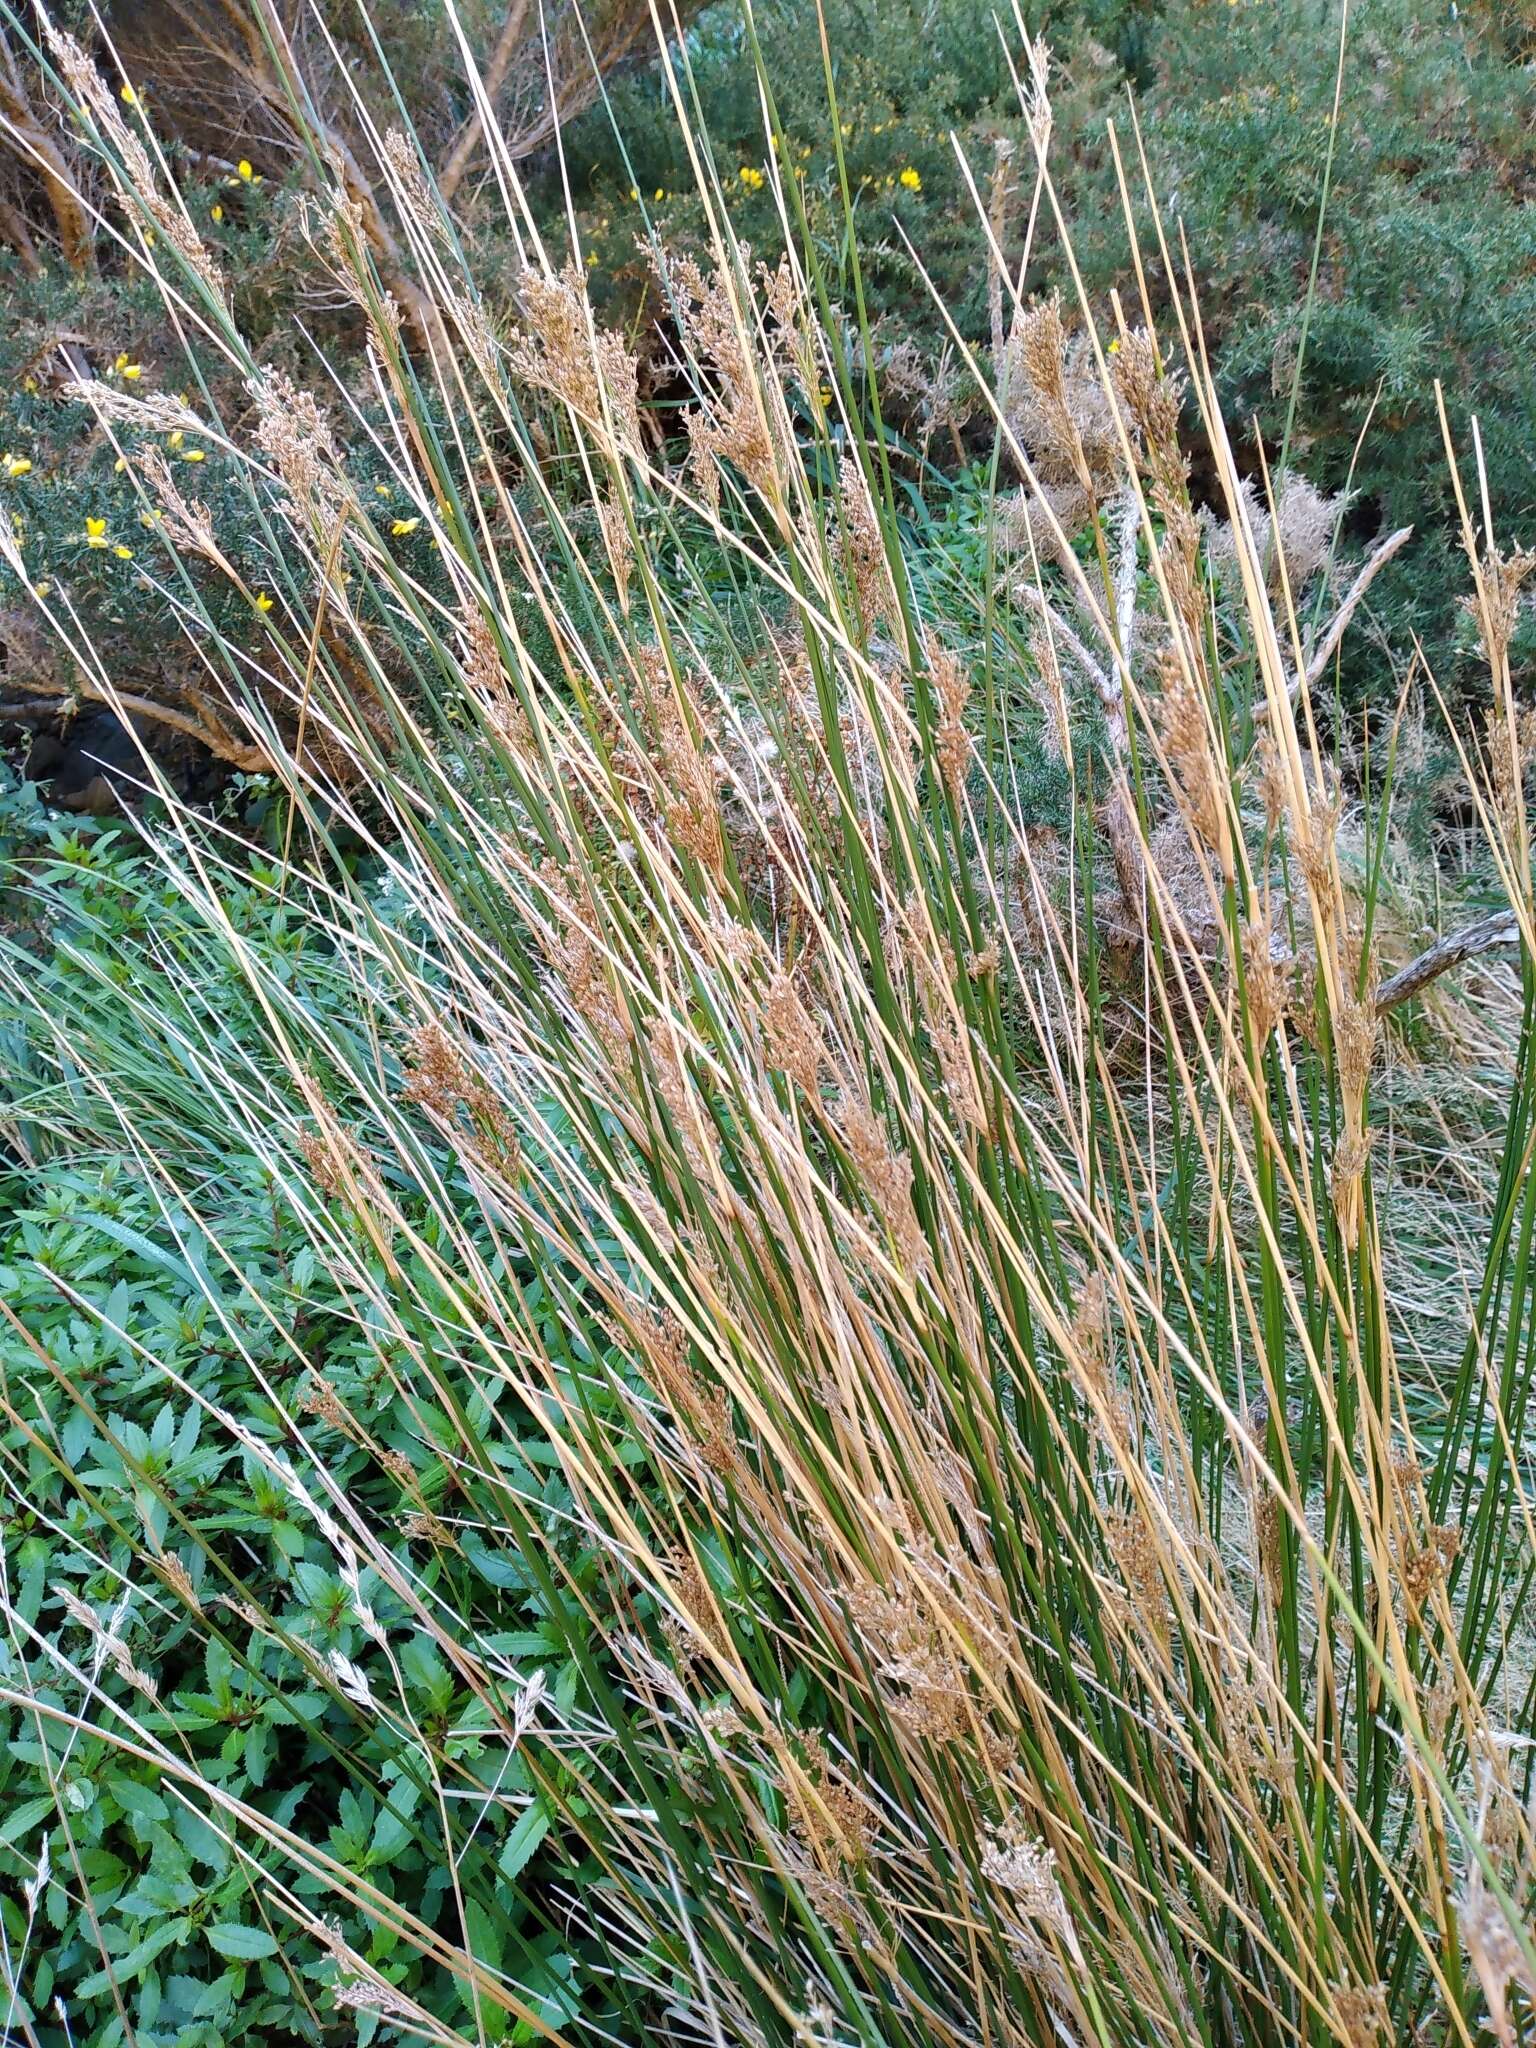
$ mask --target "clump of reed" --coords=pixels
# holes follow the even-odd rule
[[[1390,846],[1390,789],[1374,788],[1347,859],[1312,695],[1359,595],[1314,596],[1328,511],[1296,481],[1240,478],[1193,307],[1029,307],[997,269],[1004,349],[988,375],[999,458],[998,541],[967,620],[934,616],[915,580],[858,309],[835,308],[788,169],[772,168],[787,254],[770,270],[733,241],[696,136],[712,261],[653,254],[689,396],[686,452],[647,438],[628,343],[593,322],[579,252],[528,247],[521,330],[497,331],[405,134],[380,139],[378,169],[431,317],[401,320],[338,178],[313,228],[369,325],[392,517],[351,487],[334,426],[254,362],[189,228],[91,104],[82,109],[129,231],[180,222],[143,256],[186,328],[249,378],[250,417],[210,433],[271,525],[273,612],[198,656],[279,777],[289,812],[284,875],[355,990],[357,1030],[344,1045],[317,1031],[300,985],[220,919],[221,835],[179,809],[159,855],[247,975],[266,1022],[259,1046],[182,1037],[194,1119],[257,1155],[409,1399],[447,1422],[428,1438],[440,1480],[402,1538],[336,1493],[308,1411],[283,1455],[252,1445],[352,1585],[388,1588],[391,1625],[357,1592],[358,1650],[328,1677],[381,1722],[403,1712],[394,1636],[420,1631],[468,1687],[549,1813],[542,1908],[588,1960],[580,2010],[551,2023],[477,1949],[462,1900],[430,1927],[189,1777],[169,1738],[115,1724],[250,1845],[275,1918],[323,1953],[332,1885],[466,1991],[471,2033],[578,2039],[866,2044],[1511,2041],[1536,1989],[1531,1901],[1528,1419],[1536,1093],[1525,731],[1507,659],[1522,558],[1499,553],[1486,507],[1465,529],[1493,711],[1465,767],[1521,946],[1502,1141],[1453,1356],[1430,1390],[1406,1383],[1384,1250],[1375,1084],[1384,1047],[1375,907]],[[561,1624],[579,1685],[561,1701],[481,1639],[430,1567],[471,1529],[517,1560]],[[514,1826],[523,1808],[423,1733],[417,1753],[452,1863],[468,1825]],[[336,2000],[428,2039],[458,2037],[443,2008],[350,1947],[333,1955]],[[540,1439],[599,1572],[582,1576],[502,1454]],[[1057,762],[1067,823],[1043,833],[1016,800],[1015,763],[1043,747]],[[1053,208],[1044,55],[1026,48],[1035,208]],[[334,850],[364,846],[416,920],[408,945]],[[1191,504],[1184,440],[1193,421],[1215,454],[1219,516]],[[203,631],[192,539],[171,534],[163,571]],[[122,1110],[151,1163],[171,1140],[148,1083]],[[199,1623],[186,1560],[145,1557]],[[392,523],[403,503],[434,559],[418,572]],[[686,59],[667,69],[686,126]]]

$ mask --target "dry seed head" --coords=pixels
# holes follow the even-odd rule
[[[891,1689],[886,1700],[892,1717],[914,1738],[940,1745],[965,1739],[971,1726],[968,1672],[915,1592],[905,1587],[895,1592],[874,1585],[854,1588],[848,1595],[849,1609],[872,1667]]]
[[[1178,651],[1169,645],[1160,659],[1161,696],[1159,700],[1161,735],[1171,775],[1187,807],[1194,828],[1217,859],[1224,875],[1231,879],[1232,857],[1227,783],[1201,695],[1186,672]]]
[[[928,664],[938,703],[938,721],[935,746],[940,772],[953,801],[958,806],[962,800],[972,747],[963,720],[970,695],[970,679],[958,657],[950,650],[930,641],[927,651]]]
[[[617,996],[607,958],[587,926],[586,891],[578,870],[567,873],[548,860],[541,865],[536,876],[547,903],[547,924],[538,932],[543,952],[565,989],[573,1006],[615,1066],[627,1063],[628,1050],[634,1038],[634,1028],[626,1004]]]
[[[1393,2040],[1386,1985],[1380,1982],[1367,1986],[1342,1985],[1333,1987],[1331,1995],[1336,2015],[1337,2036],[1347,2048],[1386,2048]]]
[[[597,514],[602,541],[614,579],[621,612],[627,617],[630,607],[629,588],[634,566],[633,545],[623,503],[615,494],[598,501]]]
[[[1497,673],[1504,669],[1522,598],[1523,586],[1536,569],[1536,550],[1517,549],[1505,555],[1491,546],[1484,554],[1481,566],[1486,610],[1475,596],[1463,600],[1465,607],[1476,622],[1491,667]]]
[[[446,1523],[430,1510],[412,1510],[401,1522],[401,1531],[407,1541],[423,1543],[434,1549],[444,1551],[458,1551],[460,1547],[456,1536]]]
[[[195,1613],[202,1613],[202,1602],[187,1570],[179,1556],[167,1551],[157,1558],[157,1566],[168,1586]]]
[[[306,1130],[300,1134],[299,1146],[312,1178],[325,1196],[332,1201],[341,1199],[346,1189],[340,1159],[333,1140],[327,1132]]]
[[[477,607],[467,603],[461,626],[463,671],[466,687],[480,708],[491,731],[515,760],[528,765],[538,760],[537,744],[530,720],[507,675],[494,633]]]
[[[1058,761],[1066,759],[1070,752],[1070,721],[1068,703],[1054,638],[1048,623],[1042,618],[1031,628],[1029,644],[1037,686],[1035,693],[1044,714],[1043,744],[1048,755]]]
[[[183,495],[163,454],[158,448],[148,447],[141,451],[138,460],[160,511],[159,530],[171,544],[216,563],[222,562],[223,557],[216,540],[211,516],[206,506]]]
[[[725,1389],[708,1381],[689,1360],[687,1335],[678,1321],[667,1314],[644,1315],[639,1322],[640,1337],[655,1386],[709,1470],[723,1477],[741,1464],[729,1399]]]
[[[1435,1587],[1444,1582],[1459,1551],[1460,1531],[1448,1525],[1434,1525],[1429,1530],[1424,1544],[1400,1560],[1401,1581],[1412,1612],[1417,1613],[1423,1606]]]
[[[744,306],[738,319],[737,300],[728,274],[722,269],[708,280],[691,255],[667,261],[653,250],[662,287],[674,307],[685,342],[700,369],[710,373],[688,420],[691,462],[701,490],[710,506],[719,506],[720,464],[728,460],[756,491],[775,502],[780,494],[771,402],[775,388],[766,363],[760,380],[745,330],[751,311]],[[790,282],[782,268],[771,289],[782,305]],[[779,327],[792,351],[794,328],[780,320]],[[742,270],[750,270],[751,249],[741,245]]]
[[[1284,1020],[1289,998],[1288,986],[1276,953],[1283,942],[1268,922],[1249,922],[1242,929],[1242,947],[1246,1001],[1256,1049],[1262,1053],[1274,1031]]]
[[[59,394],[63,399],[89,406],[98,419],[149,434],[167,434],[180,431],[207,435],[212,431],[189,406],[170,394],[153,391],[140,396],[100,379],[83,377],[62,384]]]
[[[299,389],[282,371],[272,370],[256,383],[253,393],[258,411],[256,442],[263,454],[272,462],[290,496],[290,515],[311,523],[315,531],[330,536],[335,530],[351,497],[331,425],[312,394]]]
[[[1357,1243],[1362,1219],[1364,1173],[1368,1164],[1373,1134],[1353,1128],[1347,1123],[1336,1147],[1330,1169],[1330,1198],[1346,1245],[1352,1250]]]
[[[307,1380],[299,1395],[297,1405],[301,1413],[312,1415],[324,1425],[343,1431],[350,1431],[350,1418],[330,1383],[320,1375],[314,1373]]]
[[[184,211],[161,191],[156,170],[142,142],[124,118],[100,71],[73,36],[59,29],[45,16],[43,20],[44,34],[76,99],[85,106],[123,164],[123,184],[150,214],[158,228],[215,297],[223,299],[225,286],[221,273]],[[125,210],[135,219],[125,200]]]
[[[830,1853],[833,1861],[862,1867],[869,1859],[872,1844],[866,1805],[832,1763],[820,1732],[809,1730],[799,1736],[806,1760],[800,1771],[790,1771],[786,1784],[795,1813],[796,1832],[817,1855]]]
[[[1186,469],[1177,441],[1182,388],[1181,381],[1160,371],[1154,338],[1146,329],[1137,329],[1125,334],[1111,363],[1112,382],[1121,403],[1142,440],[1144,455],[1154,482],[1182,486]]]
[[[447,244],[450,238],[443,210],[423,171],[418,153],[401,129],[392,125],[384,136],[383,154],[393,185],[395,198],[405,216],[424,237],[437,239]]]
[[[1507,1996],[1510,1984],[1520,1984],[1529,1997],[1536,1997],[1536,1982],[1505,1908],[1487,1888],[1480,1865],[1472,1864],[1463,1894],[1454,1902],[1461,1938],[1478,1979],[1488,2008],[1489,2022],[1501,2048],[1515,2048],[1516,2035],[1509,2016]]]
[[[574,261],[552,276],[529,268],[520,284],[527,329],[514,343],[509,361],[513,374],[534,387],[548,391],[592,427],[603,423],[605,397],[619,451],[639,457],[643,446],[638,407],[638,364],[621,336],[594,328],[581,269]]]
[[[1326,560],[1346,499],[1322,494],[1298,472],[1287,471],[1277,479],[1275,514],[1273,519],[1252,477],[1242,478],[1239,492],[1259,564],[1265,574],[1272,597],[1288,586],[1294,601]],[[1208,548],[1212,563],[1229,587],[1239,588],[1241,544],[1236,523],[1211,524]]]
[[[1069,533],[1120,484],[1123,458],[1114,410],[1101,381],[1089,339],[1081,334],[1068,341],[1062,321],[1059,295],[1035,302],[1016,322],[1005,352],[1010,424],[1047,491],[1066,486],[1079,495],[1062,523]],[[1060,504],[1058,518],[1069,509]]]
[[[821,1067],[825,1052],[822,1035],[806,1007],[793,978],[781,968],[775,968],[758,1011],[767,1064],[786,1073],[812,1102],[819,1099]]]
[[[1265,815],[1266,829],[1272,834],[1279,829],[1289,812],[1289,789],[1279,752],[1271,737],[1266,733],[1260,740],[1256,751],[1259,792]]]
[[[1526,807],[1525,784],[1532,760],[1536,760],[1536,711],[1527,710],[1512,717],[1496,705],[1487,712],[1487,740],[1491,794],[1505,839],[1512,848],[1522,845]]]
[[[927,1264],[927,1249],[914,1203],[910,1162],[892,1148],[884,1124],[868,1103],[849,1089],[842,1096],[843,1135],[872,1212],[890,1232],[902,1262],[909,1272],[916,1272]]]
[[[516,1171],[521,1154],[514,1126],[493,1087],[471,1064],[459,1042],[436,1020],[427,1020],[413,1031],[406,1048],[406,1080],[401,1099],[423,1107],[454,1129],[460,1128],[461,1117],[467,1119],[477,1141],[490,1143],[503,1170]]]
[[[850,455],[844,454],[839,462],[839,494],[842,529],[852,573],[856,607],[866,638],[879,622],[895,617],[897,607],[882,529],[868,483],[860,466]]]
[[[1126,1617],[1133,1625],[1147,1630],[1160,1645],[1168,1645],[1168,1594],[1163,1571],[1160,1546],[1145,1512],[1137,1505],[1107,1513],[1104,1518],[1105,1537],[1109,1553],[1123,1583]]]

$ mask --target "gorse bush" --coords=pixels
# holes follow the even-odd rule
[[[18,1040],[5,1116],[31,1204],[14,1237],[3,1394],[10,1498],[1,1707],[12,1719],[5,1962],[11,2024],[45,2045],[359,2029],[428,2039],[882,2044],[1514,2041],[1536,1991],[1531,1905],[1528,1417],[1536,1100],[1528,743],[1509,653],[1531,557],[1501,549],[1478,476],[1461,524],[1489,710],[1462,748],[1463,798],[1518,966],[1486,968],[1471,1012],[1414,973],[1407,992],[1479,1068],[1480,1088],[1413,1115],[1385,1073],[1404,878],[1388,740],[1351,803],[1317,741],[1316,696],[1384,557],[1330,584],[1340,507],[1291,468],[1243,482],[1187,296],[1095,326],[1091,306],[1024,298],[998,264],[996,377],[954,336],[998,447],[936,561],[885,436],[853,186],[836,273],[769,152],[782,262],[751,259],[706,167],[707,260],[654,240],[647,255],[676,336],[677,435],[649,434],[630,340],[593,317],[584,250],[542,246],[493,137],[493,166],[529,248],[516,332],[499,331],[404,126],[375,152],[424,297],[396,302],[342,176],[312,227],[367,331],[371,406],[320,403],[250,351],[219,265],[125,107],[70,36],[45,24],[47,56],[196,365],[186,420],[269,547],[271,609],[159,443],[166,401],[101,380],[80,389],[150,521],[124,570],[175,610],[205,705],[264,764],[266,813],[209,820],[172,797],[127,868],[89,839],[31,851],[34,916],[2,956]],[[1055,211],[1046,66],[1022,42],[1025,201]],[[66,578],[33,604],[103,696],[114,687]],[[1213,462],[1220,511],[1201,519],[1188,490],[1191,417]],[[826,147],[838,153],[843,110],[828,66]],[[1426,1273],[1462,1304],[1425,1314]]]

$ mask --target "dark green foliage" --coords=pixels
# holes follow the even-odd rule
[[[408,1911],[460,1938],[438,1808],[424,1785],[423,1744],[457,1791],[450,1822],[481,1960],[509,1970],[552,2023],[567,2012],[573,1967],[544,1904],[552,1843],[538,1786],[391,1591],[366,1569],[353,1587],[339,1580],[311,1498],[278,1482],[294,1409],[343,1499],[399,1528],[400,1554],[510,1674],[540,1672],[566,1707],[577,1681],[541,1594],[494,1529],[435,1550],[409,1538],[410,1519],[441,1506],[450,1418],[402,1391],[381,1332],[316,1264],[297,1219],[261,1161],[211,1144],[175,1052],[177,1028],[220,1016],[233,1045],[250,1035],[237,976],[209,984],[210,962],[176,897],[116,832],[63,833],[13,790],[0,811],[0,841],[27,859],[43,1010],[76,1016],[122,1048],[124,1099],[181,1127],[168,1152],[184,1188],[93,1125],[87,1094],[51,1079],[14,1010],[3,1017],[0,1178],[0,1381],[8,1418],[0,1433],[6,1571],[15,1611],[35,1634],[0,1645],[0,1686],[131,1740],[134,1724],[167,1737],[205,1785],[297,1833]],[[170,1775],[99,1737],[15,1704],[0,1709],[0,1914],[22,2001],[44,2048],[123,2041],[110,1979],[144,2048],[220,2048],[228,2039],[315,2041],[334,2026],[335,1961],[271,1902],[247,1831],[231,1818],[228,1840],[190,1810]],[[286,953],[342,1035],[349,1025],[308,919],[232,880],[226,900],[236,930],[278,962]],[[567,1531],[568,1497],[540,1439],[521,1455],[505,1407],[495,1457],[501,1484],[527,1505],[578,1586],[596,1569]],[[462,1991],[364,1919],[343,1913],[337,1931],[457,2027],[468,2017]],[[167,1028],[148,1061],[135,1068],[119,985],[151,1004]],[[419,1267],[411,1277],[434,1308],[435,1341],[451,1350],[464,1310]],[[202,1611],[133,1561],[145,1547],[183,1573]],[[363,1602],[397,1643],[392,1674],[358,1617]],[[319,1877],[297,1884],[297,1901],[336,1920],[337,1908]],[[388,1695],[388,1712],[357,1698],[350,1666]],[[312,1390],[323,1387],[348,1405],[348,1432]],[[25,1892],[47,1859],[30,1927]],[[494,1812],[476,1805],[479,1783],[499,1788]],[[199,983],[190,1004],[174,992],[186,975]]]

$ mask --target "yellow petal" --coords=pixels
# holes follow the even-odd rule
[[[96,517],[86,516],[86,528],[88,536],[98,538],[105,534],[106,527],[106,521],[104,517]]]
[[[205,451],[198,449],[190,449],[185,452],[183,459],[190,463],[198,463],[206,459]]]
[[[249,161],[242,158],[237,165],[237,173],[242,181],[251,182],[254,176],[253,167]]]
[[[114,554],[119,558],[124,559],[131,559],[132,555],[132,550],[124,544],[117,544],[113,550]]]
[[[407,535],[414,531],[420,524],[419,516],[402,519],[398,519],[393,522],[391,530],[394,536],[398,537]]]
[[[136,106],[138,102],[138,97],[133,87],[125,81],[120,88],[120,97],[124,103],[130,106]]]
[[[258,593],[255,600],[256,608],[263,613],[269,612],[273,607],[274,600],[267,592],[263,591]]]

